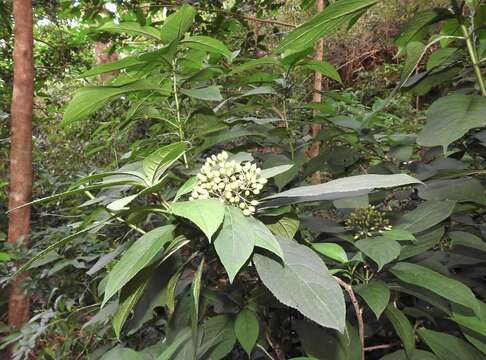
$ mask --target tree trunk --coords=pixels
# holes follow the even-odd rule
[[[111,42],[95,42],[95,51],[96,63],[97,65],[110,63],[119,60],[118,54],[114,52],[110,54],[107,52],[111,46]],[[117,75],[119,71],[111,71],[113,72],[104,73],[100,75],[100,79],[102,84],[106,84],[109,80]]]
[[[10,169],[9,209],[13,209],[29,202],[31,198],[33,177],[32,170],[32,123],[34,74],[33,61],[33,33],[32,0],[13,0],[14,32],[14,51],[13,55],[14,67],[13,90],[11,109],[11,134]],[[13,280],[10,290],[8,317],[9,325],[19,329],[29,318],[30,301],[22,286],[22,282],[26,275],[24,274]],[[30,206],[11,211],[9,215],[8,240],[11,243],[26,243],[29,235],[30,219]]]
[[[314,75],[314,83],[313,102],[321,103],[322,79],[322,75],[320,72],[316,71]],[[320,151],[320,141],[314,140],[307,152],[308,158],[313,158],[319,155]],[[323,39],[319,39],[317,43],[315,49],[315,54],[314,59],[318,61],[323,61]],[[315,123],[311,125],[310,134],[313,138],[316,138],[321,130],[321,125]],[[323,12],[324,6],[324,0],[316,0],[316,7],[317,13]],[[321,182],[321,178],[319,170],[312,175],[312,183],[317,184]]]

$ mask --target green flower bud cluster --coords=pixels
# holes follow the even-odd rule
[[[267,182],[266,178],[261,177],[261,169],[257,167],[254,163],[247,162],[240,164],[233,160],[228,161],[228,153],[224,151],[216,155],[207,158],[198,175],[197,174],[198,181],[191,194],[190,200],[201,199],[218,198],[225,204],[237,206],[243,211],[244,215],[248,216],[256,212],[256,207],[259,203],[254,197],[260,193]]]
[[[376,206],[370,205],[367,207],[353,210],[345,221],[346,228],[355,233],[354,238],[356,240],[362,238],[371,237],[377,234],[381,234],[385,231],[393,229],[388,220],[385,217],[385,213],[377,209]]]

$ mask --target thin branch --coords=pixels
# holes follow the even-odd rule
[[[376,345],[375,346],[365,347],[364,350],[366,352],[370,352],[372,351],[386,349],[391,348],[400,344],[396,342],[395,343]]]
[[[334,276],[339,285],[348,293],[356,315],[358,323],[358,329],[361,347],[361,360],[365,360],[364,332],[363,310],[360,307],[357,299],[353,290],[351,286],[339,278]]]
[[[202,7],[196,7],[199,9],[204,11],[217,13],[249,21],[269,24],[285,26],[285,27],[296,28],[297,26],[292,24],[270,19],[262,19],[243,15],[238,13],[232,12],[226,10],[210,9]],[[139,8],[154,7],[159,7],[176,8],[180,6],[179,4],[160,4],[152,5],[149,4],[145,5],[138,6]]]

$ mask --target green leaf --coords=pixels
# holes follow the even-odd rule
[[[276,194],[264,199],[267,200],[282,198],[292,198],[293,203],[299,202],[333,200],[356,196],[365,194],[376,188],[388,188],[420,183],[420,181],[405,174],[383,175],[367,174],[369,175],[360,175],[342,178],[330,181],[322,184],[299,187]]]
[[[67,244],[71,241],[75,239],[82,234],[87,233],[87,232],[101,227],[109,222],[113,218],[109,218],[104,220],[100,222],[96,222],[93,224],[84,228],[77,232],[61,239],[53,243],[41,251],[36,255],[31,258],[18,269],[14,276],[27,270],[36,262],[43,258],[50,253],[59,248]]]
[[[199,336],[198,333],[199,312],[200,304],[200,298],[202,278],[204,267],[205,262],[205,258],[203,257],[194,275],[194,276],[191,288],[191,293],[194,307],[194,311],[192,314],[192,324],[193,340],[193,344],[197,344]],[[197,347],[196,350],[197,353]]]
[[[386,307],[385,314],[388,318],[392,324],[397,334],[400,338],[405,349],[409,356],[415,348],[415,342],[413,329],[409,321],[405,315],[399,310],[391,304]]]
[[[360,295],[365,301],[370,308],[374,313],[378,320],[387,306],[390,299],[390,291],[387,285],[383,281],[379,280],[373,280],[367,284],[360,284],[353,287],[354,291]]]
[[[341,26],[346,24],[360,12],[376,4],[379,0],[342,0],[331,4],[319,13],[314,16],[308,21],[294,30],[289,34],[285,38],[280,44],[277,50],[279,52],[290,49],[294,52],[303,50],[312,46],[316,40],[324,36],[333,32]]]
[[[194,177],[189,178],[178,190],[173,200],[173,202],[175,202],[181,197],[189,193],[191,193],[196,184],[197,184],[198,180],[196,176],[192,176]]]
[[[459,231],[453,231],[448,234],[451,240],[452,246],[462,246],[471,248],[486,252],[486,242],[477,236],[473,234],[467,232]]]
[[[144,159],[142,165],[143,171],[149,180],[151,185],[155,185],[159,179],[169,167],[181,157],[185,153],[186,149],[186,144],[182,142],[180,142],[167,145],[162,147],[152,153]]]
[[[132,310],[146,289],[150,279],[150,277],[153,272],[153,268],[146,268],[140,272],[125,286],[123,288],[120,295],[119,305],[115,314],[112,322],[116,337],[119,341],[122,328]]]
[[[175,226],[171,225],[167,225],[155,229],[143,235],[133,243],[127,251],[109,273],[102,306],[110,299],[124,286],[143,269],[150,264],[153,259],[164,249],[164,245],[173,239],[173,233]]]
[[[210,243],[214,234],[218,229],[223,221],[225,214],[225,206],[217,199],[200,199],[196,200],[181,202],[177,202],[172,205],[171,209],[174,215],[186,218],[198,226],[207,237]]]
[[[413,285],[425,288],[451,301],[469,308],[473,310],[477,315],[480,311],[480,306],[472,291],[465,285],[458,281],[447,277],[434,271],[422,266],[410,263],[401,262],[396,264],[391,268],[391,272],[402,281]]]
[[[190,338],[192,333],[190,328],[184,328],[178,332],[171,344],[157,357],[157,360],[171,360],[174,354],[186,343],[187,343]]]
[[[202,152],[217,145],[225,143],[242,137],[253,136],[263,137],[266,135],[259,132],[253,130],[249,130],[242,128],[232,128],[231,131],[224,130],[221,132],[211,136],[206,137],[203,143],[198,149],[198,152]]]
[[[185,4],[178,8],[176,12],[168,16],[160,30],[160,38],[166,45],[174,41],[182,38],[187,31],[191,28],[194,21],[195,16],[197,12],[192,6]]]
[[[419,233],[432,227],[438,224],[449,217],[452,213],[452,212],[457,202],[445,200],[447,201],[428,201],[421,204],[414,210],[405,214],[399,219],[399,223],[396,227],[399,229],[409,231],[414,234]]]
[[[281,165],[261,170],[260,176],[264,178],[271,178],[283,173],[291,169],[294,165],[292,164],[288,164],[284,165]]]
[[[212,53],[215,53],[223,55],[231,60],[232,55],[231,51],[220,41],[216,39],[206,36],[189,36],[180,42],[190,48],[201,50]]]
[[[474,95],[455,94],[446,97],[442,97],[433,103],[429,108],[427,112],[427,121],[425,126],[418,136],[417,141],[421,146],[442,146],[445,152],[449,144],[459,139],[471,129],[486,126],[486,118],[484,115],[486,112],[486,97]]]
[[[0,262],[5,262],[10,261],[11,258],[9,254],[4,252],[0,252]]]
[[[452,56],[458,52],[458,48],[442,48],[433,52],[430,56],[427,63],[426,68],[429,72],[430,71],[434,69],[437,68],[443,64],[448,63],[452,60]]]
[[[267,56],[261,58],[255,59],[251,59],[241,64],[236,66],[231,70],[230,75],[235,75],[248,70],[251,70],[256,67],[260,66],[269,65],[274,66],[281,67],[282,65],[279,60],[276,59],[272,57]]]
[[[340,245],[333,243],[313,243],[312,248],[319,253],[331,259],[343,264],[347,263],[349,261],[346,253],[344,249]]]
[[[416,239],[414,235],[408,231],[394,228],[394,229],[389,230],[385,231],[381,234],[380,233],[380,238],[384,238],[393,240],[398,241],[412,241],[412,242],[416,241]]]
[[[248,220],[238,208],[231,206],[226,206],[223,224],[221,229],[214,240],[214,246],[219,257],[228,275],[230,282],[233,282],[236,275],[241,268],[247,261],[252,253],[255,243],[253,236],[248,236]]]
[[[412,245],[404,246],[401,251],[399,258],[399,260],[403,260],[420,254],[432,248],[438,244],[442,238],[446,229],[442,226],[435,229],[427,232],[417,237],[417,241]]]
[[[247,231],[247,237],[253,237],[255,246],[265,249],[275,254],[282,259],[284,256],[282,250],[278,241],[269,229],[261,222],[253,217],[250,216],[246,218],[248,222]]]
[[[106,206],[108,210],[114,211],[115,212],[128,209],[127,205],[131,203],[139,194],[135,194],[129,196],[118,199],[112,202]]]
[[[310,249],[293,241],[280,238],[279,241],[284,254],[285,261],[283,265],[279,262],[271,258],[258,254],[254,255],[253,260],[259,276],[265,285],[279,301],[288,306],[297,310],[308,318],[322,326],[332,328],[343,333],[345,326],[345,308],[344,297],[340,288],[336,281],[330,274],[324,262]]]
[[[204,335],[203,338],[203,347],[207,349],[205,353],[204,359],[213,360],[218,360],[223,359],[231,352],[235,345],[236,341],[236,337],[234,331],[234,321],[229,315],[219,315],[209,318],[207,322],[202,326]]]
[[[419,197],[425,200],[452,200],[460,202],[476,202],[482,204],[486,204],[483,187],[480,181],[474,178],[460,178],[462,179],[443,180],[431,181],[422,186],[418,186],[418,193]]]
[[[361,347],[358,332],[355,328],[348,323],[343,335],[335,330],[323,328],[312,322],[304,320],[296,320],[294,324],[299,339],[306,355],[312,356],[312,359],[327,360],[361,360]]]
[[[407,57],[402,71],[400,84],[402,85],[406,83],[409,78],[413,75],[422,58],[425,54],[427,49],[423,43],[414,41],[409,43],[406,48]]]
[[[145,64],[146,61],[141,60],[136,57],[128,57],[112,62],[99,65],[85,72],[80,75],[82,77],[88,77],[118,70],[130,68],[138,65]]]
[[[414,350],[413,350],[410,356],[407,356],[406,352],[403,350],[399,350],[392,353],[388,354],[380,359],[381,360],[437,360],[437,358],[434,354],[427,351],[416,349]]]
[[[302,67],[316,71],[320,73],[324,76],[334,80],[342,84],[342,80],[338,72],[334,66],[326,61],[308,60],[301,64]]]
[[[414,41],[421,40],[422,36],[423,30],[430,25],[435,23],[445,18],[450,15],[447,10],[443,9],[432,9],[417,13],[414,18],[407,23],[404,29],[401,34],[395,42],[397,46],[401,47],[405,47],[409,42]]]
[[[223,97],[222,97],[218,86],[208,86],[210,87],[191,89],[182,89],[181,92],[186,95],[190,97],[202,100],[213,101],[219,101],[223,100]]]
[[[368,257],[374,261],[378,266],[378,271],[380,271],[384,265],[388,264],[394,260],[400,255],[401,247],[399,243],[393,240],[379,236],[377,237],[369,238],[357,241],[354,245]]]
[[[100,108],[116,97],[129,93],[143,91],[151,91],[158,92],[164,96],[168,96],[169,94],[166,90],[158,85],[150,83],[146,80],[137,80],[137,81],[121,86],[97,86],[81,88],[75,94],[65,110],[61,126],[66,126],[86,118]]]
[[[107,22],[97,29],[97,31],[102,32],[121,33],[125,33],[131,35],[140,36],[144,36],[153,39],[157,40],[161,40],[159,31],[155,28],[148,26],[142,26],[138,23],[134,22],[123,22],[118,24],[111,22]]]
[[[271,223],[267,223],[266,226],[276,235],[289,239],[293,239],[299,228],[300,222],[296,214],[290,213],[277,218],[275,222]]]
[[[476,316],[468,311],[464,311],[464,309],[459,306],[453,306],[453,310],[452,314],[451,319],[463,327],[469,329],[482,336],[486,337],[486,304],[480,301],[480,315]]]
[[[479,360],[484,359],[484,356],[462,339],[456,337],[445,333],[424,329],[417,330],[419,336],[432,350],[437,356],[441,360],[461,359],[462,360]]]
[[[141,354],[134,350],[130,348],[126,348],[119,346],[117,346],[106,353],[99,359],[102,360],[143,360],[144,358]]]
[[[234,325],[234,329],[236,337],[244,350],[250,356],[258,338],[259,332],[259,324],[258,320],[253,312],[247,309],[242,309],[238,314]]]

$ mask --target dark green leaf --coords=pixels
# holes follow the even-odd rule
[[[162,176],[167,169],[185,153],[186,149],[186,143],[180,142],[164,146],[155,151],[148,156],[143,160],[143,170],[150,182],[150,185],[155,185],[160,177]]]
[[[211,86],[203,88],[187,89],[182,89],[181,92],[186,95],[190,97],[202,100],[213,101],[219,101],[223,100],[218,86]]]
[[[222,227],[214,241],[214,246],[219,257],[228,274],[231,283],[240,269],[246,263],[253,251],[255,241],[253,236],[247,236],[248,230],[248,221],[246,217],[238,208],[229,205],[225,209],[225,213]]]
[[[61,126],[66,126],[78,121],[86,118],[100,108],[116,97],[129,93],[143,91],[147,91],[158,92],[165,96],[169,95],[164,88],[160,87],[159,85],[153,84],[145,80],[139,80],[129,84],[120,86],[99,86],[80,88],[75,94],[65,110]]]
[[[259,332],[259,324],[258,320],[253,312],[247,309],[242,309],[239,313],[236,319],[234,327],[235,334],[239,342],[246,353],[250,356],[258,338]]]
[[[451,240],[453,246],[462,246],[476,249],[482,251],[486,252],[486,242],[477,236],[473,234],[467,232],[459,231],[449,232],[449,237]]]
[[[397,334],[400,338],[405,349],[409,356],[415,348],[415,342],[413,329],[410,323],[405,315],[399,310],[390,303],[385,310],[385,314],[388,318],[392,324]]]
[[[378,236],[378,237],[369,238],[357,241],[354,245],[368,257],[374,261],[378,266],[378,271],[380,271],[384,265],[385,265],[396,259],[400,254],[401,248],[400,244],[394,240]]]
[[[191,28],[196,14],[196,10],[190,5],[184,4],[178,8],[176,12],[168,16],[160,30],[160,38],[166,45],[176,40],[181,39],[184,35]]]
[[[447,277],[425,267],[410,263],[402,262],[396,264],[391,268],[391,272],[402,281],[413,285],[425,288],[451,301],[469,308],[473,310],[477,314],[479,313],[480,309],[479,303],[472,292],[467,286],[456,280]]]
[[[361,284],[352,287],[365,301],[374,313],[378,320],[381,315],[385,309],[390,299],[390,291],[387,285],[383,281],[379,280],[373,280],[367,284]]]
[[[308,60],[301,64],[302,67],[321,73],[324,76],[334,80],[341,83],[342,81],[340,76],[338,72],[334,66],[326,61]]]
[[[155,28],[148,26],[142,26],[138,23],[134,22],[123,22],[118,24],[111,22],[107,22],[96,30],[103,32],[103,31],[115,33],[125,33],[130,35],[143,36],[153,39],[157,40],[161,40],[159,31]]]
[[[211,53],[215,53],[223,55],[231,60],[232,55],[231,51],[220,41],[216,39],[206,36],[191,36],[186,38],[180,42],[191,48],[206,51]]]
[[[377,3],[379,0],[341,0],[330,5],[322,12],[317,14],[308,21],[294,30],[289,34],[285,38],[280,44],[277,50],[281,52],[290,48],[293,52],[304,50],[312,46],[316,40],[326,35],[331,33],[343,25],[347,24],[358,13]]]
[[[424,329],[420,329],[418,332],[419,337],[428,345],[437,356],[441,360],[461,359],[462,360],[479,360],[484,359],[484,356],[473,347],[461,339],[445,333]]]
[[[331,259],[344,264],[349,261],[346,253],[344,249],[340,245],[333,243],[313,243],[312,246],[314,250],[323,255]]]
[[[332,328],[342,332],[345,327],[345,311],[344,298],[341,290],[335,279],[330,275],[324,262],[309,248],[292,241],[280,238],[279,241],[283,251],[285,261],[284,265],[273,259],[256,253],[253,258],[259,276],[265,285],[275,296],[282,303],[297,310],[310,319],[322,326]]]
[[[401,217],[397,226],[398,229],[407,230],[414,234],[419,233],[432,227],[438,224],[449,217],[452,213],[452,212],[457,202],[445,200],[447,201],[428,201],[421,204],[415,209],[412,211],[407,213]]]
[[[155,229],[143,235],[133,243],[123,256],[109,273],[102,306],[125,285],[154,259],[164,249],[164,245],[173,239],[173,233],[175,226],[171,225],[167,225]]]
[[[172,212],[177,216],[183,217],[190,220],[200,228],[211,242],[213,236],[220,226],[223,221],[225,213],[224,205],[217,199],[199,199],[190,201],[173,203],[171,208]]]
[[[482,127],[486,125],[486,118],[484,115],[486,112],[486,97],[474,95],[455,94],[445,97],[443,97],[433,103],[427,111],[427,121],[426,125],[419,135],[417,140],[420,145],[427,146],[442,146],[446,150],[449,144],[460,138],[470,130],[474,128]]]
[[[385,175],[375,175],[370,174],[366,175],[362,175],[347,177],[330,181],[322,184],[299,187],[270,196],[265,199],[289,198],[293,198],[292,202],[320,201],[321,200],[333,200],[365,194],[376,188],[387,188],[420,183],[420,181],[405,174]]]

